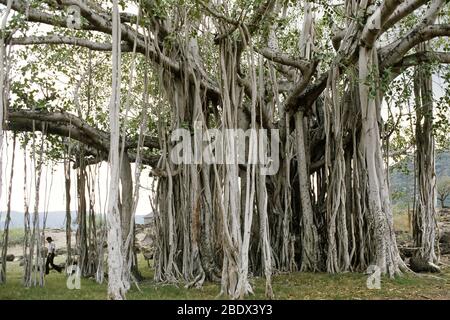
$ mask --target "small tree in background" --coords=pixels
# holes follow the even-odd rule
[[[440,201],[442,209],[443,208],[445,208],[445,203],[446,199],[450,196],[450,177],[446,176],[443,177],[438,180],[437,188],[438,198],[439,202]]]

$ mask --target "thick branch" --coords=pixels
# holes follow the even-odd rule
[[[425,51],[422,51],[403,57],[400,61],[393,65],[394,68],[403,69],[408,67],[415,66],[419,65],[425,62],[435,62],[445,64],[450,64],[450,52],[443,52]]]
[[[386,21],[382,27],[382,33],[386,31],[396,24],[399,21],[429,1],[430,0],[406,0],[397,7],[393,13]]]
[[[450,24],[440,24],[438,25],[430,25],[419,31],[414,32],[410,33],[406,36],[397,42],[380,49],[381,66],[382,68],[393,65],[399,61],[410,49],[414,47],[418,44],[432,39],[437,37],[450,36]]]
[[[87,39],[54,35],[50,36],[36,36],[28,37],[12,38],[10,44],[15,45],[21,45],[44,44],[64,44],[78,46],[87,48],[91,50],[98,51],[111,51],[112,47],[112,43],[99,43],[91,41]],[[132,47],[125,43],[122,46],[122,52],[128,52],[132,51]]]
[[[41,111],[21,110],[17,111],[13,110],[9,110],[8,115],[7,122],[10,126],[14,126],[17,124],[27,132],[29,128],[33,129],[33,120],[36,125],[37,122],[45,124],[49,133],[54,133],[69,137],[71,132],[81,137],[75,139],[92,146],[98,149],[107,150],[109,149],[109,137],[107,133],[88,125],[81,119],[76,116],[66,112],[55,112]],[[35,125],[36,129],[41,126]]]
[[[17,12],[19,12],[26,15],[26,20],[30,22],[41,23],[54,26],[62,27],[67,28],[67,20],[63,17],[52,15],[37,9],[32,6],[28,6],[26,2],[22,0],[12,0],[12,9]],[[87,24],[83,24],[80,28],[84,30],[88,30],[99,31],[93,25]],[[0,4],[6,5],[9,0],[0,0]]]
[[[450,25],[440,24],[442,25],[432,25],[437,17],[438,13],[447,0],[434,0],[431,4],[420,23],[419,23],[409,32],[405,36],[386,46],[379,51],[382,61],[382,66],[391,65],[401,59],[410,49],[418,44],[439,36],[448,36],[450,33]]]
[[[61,135],[59,136],[69,137],[102,151],[109,151],[109,134],[106,132],[86,124],[84,120],[72,114],[65,112],[31,111],[32,110],[9,110],[6,124],[7,130],[26,131],[33,131],[33,127],[37,131],[41,130],[43,123],[47,133]],[[159,149],[159,143],[156,138],[147,136],[144,140],[144,146],[153,149]],[[134,140],[126,140],[126,149],[136,148],[137,144]]]
[[[255,51],[263,56],[269,60],[288,66],[290,66],[299,69],[303,73],[307,72],[311,65],[311,63],[306,60],[298,58],[294,59],[285,54],[280,52],[276,52],[268,48],[262,48],[260,49],[254,48]]]
[[[398,6],[399,4],[398,0],[385,0],[377,9],[368,19],[362,33],[361,37],[361,41],[365,46],[369,48],[373,46],[377,37],[380,33],[382,27],[390,16]]]
[[[285,105],[285,110],[288,111],[292,111],[299,106],[302,102],[303,95],[317,67],[318,63],[317,59],[316,61],[313,62],[308,71],[304,74],[302,79],[296,84],[293,90],[289,96],[286,100]]]

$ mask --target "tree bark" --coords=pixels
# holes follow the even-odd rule
[[[435,193],[436,185],[434,151],[433,120],[433,101],[432,76],[428,65],[416,67],[414,78],[414,89],[416,109],[416,126],[415,130],[416,146],[416,175],[418,190],[417,202],[413,217],[413,235],[415,246],[420,248],[417,253],[415,258],[420,260],[433,271],[439,271],[439,267],[436,264],[438,260],[435,247],[437,238],[436,232],[437,226],[435,207]],[[418,46],[418,51],[425,51],[427,47],[424,43],[423,45]]]
[[[297,148],[297,156],[298,174],[300,191],[301,207],[301,237],[302,247],[301,264],[300,271],[319,271],[319,248],[317,228],[314,222],[314,214],[311,203],[309,176],[309,172],[307,168],[307,161],[305,153],[304,123],[303,112],[299,111],[295,116]]]
[[[9,230],[11,218],[11,201],[12,191],[14,172],[15,157],[16,141],[16,136],[14,133],[13,142],[13,149],[11,163],[10,176],[8,190],[7,210],[5,220],[5,224],[3,230],[2,248],[1,255],[0,283],[1,284],[6,283],[6,267],[7,261],[6,259],[8,248]]]
[[[120,121],[119,117],[120,109],[120,57],[121,53],[120,48],[120,21],[118,4],[118,0],[113,0],[113,25],[112,29],[113,37],[112,74],[112,94],[110,104],[110,128],[111,132],[110,145],[110,154],[109,158],[110,164],[110,178],[107,221],[108,223],[108,298],[114,300],[120,300],[125,299],[125,295],[129,287],[127,282],[123,277],[124,273],[123,252],[123,240],[121,226],[119,204],[120,160],[119,154],[120,150]]]
[[[373,225],[374,249],[374,254],[370,263],[377,265],[383,274],[387,274],[393,276],[400,273],[401,269],[405,270],[406,266],[400,257],[396,242],[393,224],[393,220],[385,170],[383,166],[383,162],[379,129],[378,124],[378,111],[380,107],[380,98],[379,93],[368,85],[369,74],[374,71],[376,75],[378,71],[378,65],[376,49],[368,49],[362,46],[359,51],[359,91],[362,125],[359,146],[359,150],[364,156],[363,161],[359,164],[364,170],[368,188],[366,197],[367,201],[369,222]],[[376,82],[371,84],[374,87],[378,86]]]

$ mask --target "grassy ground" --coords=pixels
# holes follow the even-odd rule
[[[14,228],[9,230],[8,239],[8,245],[11,246],[15,246],[22,245],[24,241],[24,233],[23,229],[18,229]],[[0,230],[0,244],[1,244],[3,237],[3,232],[4,231]]]
[[[410,223],[408,218],[408,214],[403,212],[404,213],[394,214],[394,227],[396,231],[409,232],[410,230]]]
[[[382,278],[381,290],[369,290],[366,286],[367,275],[352,273],[333,275],[322,273],[296,273],[274,276],[273,287],[277,299],[450,299],[450,270],[448,269],[436,277],[429,275],[406,275],[393,279]],[[45,287],[25,288],[21,284],[22,269],[17,262],[8,264],[8,282],[4,285],[0,285],[0,300],[9,299],[106,299],[106,284],[99,285],[95,281],[88,279],[81,279],[81,290],[69,290],[66,286],[66,277],[53,271],[46,278]],[[141,271],[146,279],[140,285],[141,293],[134,285],[126,298],[134,299],[214,299],[219,292],[219,284],[206,283],[202,289],[185,289],[182,284],[178,286],[157,284],[152,280],[152,270],[141,260]],[[264,299],[264,279],[252,278],[255,294],[248,299]]]

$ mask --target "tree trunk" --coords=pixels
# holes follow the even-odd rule
[[[434,150],[433,123],[433,103],[432,76],[428,65],[416,67],[414,78],[414,88],[416,108],[416,128],[415,132],[416,142],[416,175],[418,190],[417,204],[413,216],[413,234],[415,246],[421,248],[417,251],[415,259],[419,259],[433,271],[440,271],[437,265],[438,259],[435,251],[436,239],[437,241],[436,232],[437,225],[435,207],[435,192],[436,186]],[[418,51],[424,51],[428,48],[424,43],[418,47]]]
[[[72,237],[71,222],[72,224],[71,215],[71,195],[70,191],[71,187],[70,166],[70,162],[67,156],[64,160],[64,164],[65,186],[65,191],[66,213],[66,243],[67,251],[66,266],[72,265]]]
[[[393,220],[385,170],[383,166],[383,160],[381,146],[381,141],[378,122],[378,111],[380,107],[380,101],[379,92],[375,90],[375,96],[373,88],[377,88],[378,84],[372,78],[372,88],[368,86],[370,74],[379,74],[378,68],[377,53],[375,48],[369,49],[361,47],[359,51],[359,91],[362,125],[359,146],[359,151],[363,156],[363,162],[359,163],[360,168],[364,168],[364,180],[367,181],[367,202],[369,223],[373,225],[374,250],[374,254],[371,259],[371,263],[377,265],[383,274],[387,274],[393,276],[400,273],[400,269],[406,269],[406,266],[400,257],[396,242],[393,224]]]
[[[120,151],[119,147],[120,135],[120,121],[119,117],[120,109],[120,69],[121,43],[120,20],[118,4],[118,0],[113,0],[113,30],[112,71],[113,75],[112,80],[112,92],[109,117],[110,123],[110,153],[109,157],[110,167],[110,178],[107,221],[108,221],[108,299],[119,300],[125,299],[125,294],[129,287],[128,283],[123,277],[124,272],[123,253],[123,240],[121,226],[119,204],[120,160]]]
[[[28,176],[27,167],[27,152],[25,147],[23,151],[24,172],[23,170],[24,180],[23,188],[24,202],[24,242],[23,246],[24,264],[24,268],[23,283],[25,287],[32,287],[32,259],[33,249],[34,243],[32,242],[31,231],[31,221],[29,207],[29,202],[27,184],[27,174]]]
[[[77,193],[78,197],[77,224],[76,243],[78,259],[77,263],[83,276],[87,276],[88,257],[87,228],[87,217],[86,190],[86,168],[84,164],[84,156],[81,160],[81,165],[77,172]]]
[[[14,133],[13,142],[13,150],[11,164],[9,184],[8,191],[7,210],[5,220],[5,224],[3,229],[2,250],[0,263],[1,261],[0,278],[0,284],[6,283],[6,267],[7,261],[6,259],[8,248],[9,229],[11,217],[10,218],[11,212],[11,201],[12,189],[14,173],[15,155],[16,143],[16,136]]]
[[[307,166],[307,161],[305,151],[304,124],[303,112],[298,112],[295,116],[297,148],[297,156],[298,174],[300,191],[301,207],[301,239],[302,247],[301,264],[300,271],[318,271],[320,267],[319,262],[320,258],[317,228],[314,222],[314,214],[311,203],[310,184],[309,172]]]
[[[141,278],[138,267],[137,261],[134,256],[134,240],[135,236],[134,227],[135,223],[134,218],[134,198],[133,183],[131,165],[128,155],[125,152],[122,157],[120,173],[121,189],[121,219],[123,242],[124,254],[126,266],[124,278],[128,278],[132,275],[136,280]]]
[[[1,198],[3,182],[2,180],[3,170],[3,146],[4,134],[3,130],[4,120],[4,112],[7,108],[8,96],[7,83],[8,75],[4,73],[8,71],[7,64],[7,56],[5,39],[6,35],[4,31],[0,36],[0,196]],[[6,282],[6,254],[9,229],[9,221],[10,217],[8,212],[5,222],[5,227],[3,237],[3,244],[1,261],[2,263],[0,271],[0,284]],[[0,30],[6,30],[6,25],[11,9],[12,1],[8,0],[7,5],[3,13]]]

